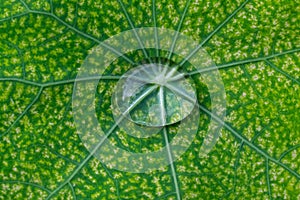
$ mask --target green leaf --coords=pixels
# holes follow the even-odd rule
[[[200,1],[196,0],[180,1],[154,0],[150,1],[130,0],[101,1],[97,0],[0,0],[0,199],[300,199],[300,26],[300,1],[280,0],[234,0],[226,1],[210,0]],[[126,30],[153,26],[175,30],[191,37],[198,42],[198,49],[205,48],[217,67],[207,67],[197,71],[186,70],[189,66],[186,59],[165,51],[157,52],[153,49],[144,49],[124,55],[115,61],[103,72],[106,78],[99,82],[95,96],[97,118],[106,134],[115,124],[111,107],[111,97],[119,77],[135,66],[136,62],[146,62],[147,56],[152,57],[160,53],[160,59],[170,59],[173,66],[177,63],[183,64],[182,72],[186,72],[195,83],[200,112],[198,131],[190,147],[181,157],[167,166],[144,173],[132,173],[113,169],[96,158],[86,148],[80,138],[75,125],[72,107],[72,98],[75,80],[81,65],[94,48],[107,39]],[[141,153],[155,151],[167,145],[170,160],[172,160],[172,149],[168,148],[168,141],[174,139],[178,126],[172,125],[152,137],[139,139],[127,134],[124,129],[115,129],[109,138],[115,145],[128,151]],[[218,68],[226,91],[226,115],[224,121],[211,110],[211,97],[201,75],[212,71]],[[220,126],[220,136],[212,150],[206,156],[199,156],[211,119]],[[174,35],[173,43],[169,46],[171,53],[178,37]],[[164,100],[161,95],[160,109],[164,110]]]

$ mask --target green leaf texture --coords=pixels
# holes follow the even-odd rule
[[[191,0],[185,1],[171,0],[80,0],[0,0],[0,199],[139,199],[300,199],[300,22],[300,2],[289,0]],[[227,109],[224,123],[211,114],[209,100],[209,95],[205,85],[201,84],[201,75],[196,71],[190,74],[195,81],[201,106],[198,133],[188,150],[177,160],[169,166],[146,173],[130,173],[111,169],[92,156],[82,143],[77,133],[72,113],[72,94],[77,73],[82,63],[92,48],[98,45],[104,40],[124,31],[136,28],[153,26],[167,28],[181,32],[193,38],[210,54],[220,72],[226,92]],[[140,141],[136,140],[120,130],[116,130],[115,134],[109,138],[119,146],[133,152],[153,151],[165,145],[162,135]],[[100,84],[97,91],[98,119],[103,125],[103,130],[108,130],[113,124],[110,107],[110,97],[117,80],[106,80]],[[211,119],[221,124],[220,137],[211,152],[200,158],[199,153]],[[121,59],[113,63],[114,68],[105,70],[107,74],[123,75],[128,69],[116,70],[118,66],[124,66],[126,61]],[[135,62],[143,58],[143,52],[132,52],[126,56]],[[170,131],[170,140],[175,134]]]

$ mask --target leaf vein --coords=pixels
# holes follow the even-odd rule
[[[177,29],[174,35],[174,37],[172,41],[172,44],[170,48],[168,56],[168,60],[170,60],[173,54],[174,49],[178,38],[179,32],[181,29],[183,22],[188,10],[191,0],[188,0],[186,4],[182,15],[179,23],[177,27]]]
[[[266,59],[265,62],[271,67],[278,72],[282,74],[293,81],[294,82],[298,84],[299,86],[300,84],[300,83],[297,79],[293,77],[289,74],[275,66],[272,62]]]
[[[188,73],[188,75],[192,75],[201,73],[210,72],[210,71],[222,69],[234,66],[236,66],[249,63],[259,62],[264,61],[270,59],[288,54],[290,54],[295,53],[300,51],[300,48],[296,48],[298,49],[294,49],[285,51],[267,56],[255,58],[238,61],[229,63],[227,63],[215,66],[208,67],[198,70]]]
[[[136,38],[143,52],[143,53],[147,60],[148,59],[152,64],[152,62],[144,46],[143,42],[142,42],[140,37],[137,32],[132,20],[131,19],[128,12],[127,11],[122,1],[123,0],[117,0],[119,3],[125,16],[126,16],[126,18],[133,31]]]
[[[182,62],[180,62],[179,66],[183,66],[190,58],[202,48],[202,46],[206,44],[219,30],[223,27],[239,12],[249,1],[250,0],[246,0],[227,17],[221,24],[219,24],[217,28],[213,31],[197,46],[189,55],[184,58]]]
[[[300,174],[293,170],[283,163],[267,154],[266,152],[255,145],[245,138],[246,137],[242,135],[237,132],[230,126],[212,113],[202,105],[199,105],[200,109],[208,115],[217,122],[221,124],[237,138],[244,142],[245,144],[255,151],[260,155],[267,159],[268,159],[274,163],[288,171],[290,173],[298,179],[300,179]]]
[[[29,182],[20,181],[16,180],[17,181],[13,180],[3,180],[1,181],[0,182],[0,183],[7,184],[20,184],[32,186],[43,190],[47,192],[48,193],[49,193],[52,191],[43,186],[35,183]]]
[[[35,97],[32,101],[25,109],[17,118],[9,127],[1,136],[0,134],[0,138],[4,136],[9,133],[9,132],[15,125],[28,111],[36,102],[39,98],[43,90],[43,87],[40,87],[40,89]]]

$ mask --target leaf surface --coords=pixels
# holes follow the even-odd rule
[[[171,1],[163,0],[130,1],[120,0],[113,1],[37,0],[0,0],[0,176],[0,199],[201,199],[300,199],[300,46],[300,5],[298,1],[282,0],[275,1],[267,0],[224,1],[210,0]],[[135,28],[153,26],[162,27],[179,31],[200,42],[198,48],[204,48],[211,56],[220,72],[226,90],[227,112],[224,123],[210,111],[210,98],[206,86],[201,83],[200,71],[189,72],[195,82],[201,111],[198,132],[191,146],[180,158],[170,165],[157,170],[145,173],[132,173],[113,170],[92,156],[82,143],[77,133],[72,113],[72,95],[75,79],[82,62],[92,49],[106,39],[124,31]],[[155,135],[152,139],[139,140],[126,134],[124,130],[114,130],[114,134],[109,138],[119,147],[134,152],[154,151],[166,145],[166,141],[172,139],[176,133],[176,126],[168,129],[165,135]],[[103,130],[107,131],[115,124],[110,106],[112,93],[117,81],[109,77],[98,85],[96,96],[98,119],[103,125]],[[199,156],[201,146],[205,137],[211,119],[223,126],[217,143],[210,153],[204,157]],[[120,76],[130,68],[126,59],[121,58],[112,64],[115,68],[109,68],[104,72],[108,75]],[[141,50],[125,56],[134,62],[145,56],[145,51]],[[202,73],[208,72],[215,69],[206,67]],[[166,52],[161,52],[163,57],[171,56]],[[173,55],[174,61],[180,59]],[[174,46],[177,39],[174,35]]]

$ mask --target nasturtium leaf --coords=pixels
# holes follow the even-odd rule
[[[110,1],[92,0],[0,0],[0,199],[186,199],[300,199],[300,17],[300,2],[288,0],[230,0],[226,1],[210,0],[185,0],[114,0]],[[145,27],[155,27],[174,30],[193,38],[210,56],[216,66],[207,67],[192,72],[190,63],[185,63],[178,70],[193,80],[200,111],[197,134],[188,149],[176,160],[169,165],[153,170],[141,173],[133,173],[115,169],[93,156],[83,143],[76,127],[72,102],[78,73],[87,56],[106,40],[125,31]],[[120,57],[112,62],[105,70],[94,95],[96,116],[104,132],[108,132],[116,124],[113,115],[111,99],[119,78],[130,70],[140,65],[149,63],[147,55],[156,62],[164,62],[173,67],[184,59],[179,55],[163,50],[141,48]],[[166,141],[175,139],[179,125],[175,123],[146,138],[137,138],[126,129],[116,128],[108,139],[117,147],[131,152],[142,153],[156,151],[168,145]],[[210,92],[202,77],[218,68],[226,94],[226,114],[223,121],[213,113]],[[219,126],[219,139],[207,155],[201,155],[201,147],[205,141],[211,120]],[[173,39],[175,47],[178,38],[175,34]],[[151,99],[144,104],[151,107]],[[134,39],[140,39],[138,33]]]

